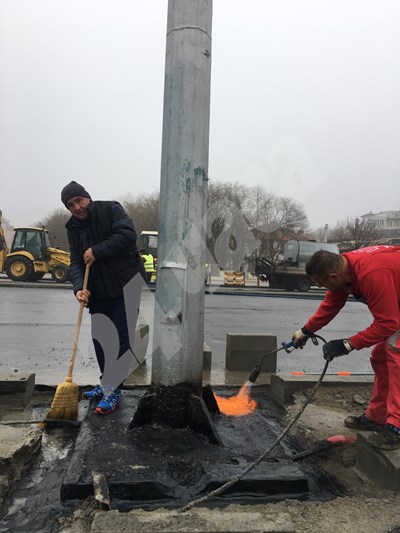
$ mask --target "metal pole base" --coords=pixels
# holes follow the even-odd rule
[[[219,414],[218,406],[210,386],[203,388],[202,396],[198,395],[195,387],[189,384],[181,383],[173,386],[151,386],[139,402],[138,406],[128,426],[129,430],[146,425],[159,424],[175,428],[183,428],[188,427],[194,431],[207,437],[211,443],[222,445],[222,443],[210,414]]]

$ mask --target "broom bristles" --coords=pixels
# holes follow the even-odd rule
[[[64,382],[59,384],[57,387],[56,392],[49,411],[46,418],[53,419],[76,420],[78,416],[78,385],[71,380],[73,378],[67,377]]]

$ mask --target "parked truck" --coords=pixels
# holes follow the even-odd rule
[[[316,251],[321,250],[326,250],[339,255],[339,250],[336,244],[307,241],[290,240],[285,243],[282,260],[275,264],[263,257],[256,257],[254,271],[260,281],[269,281],[269,288],[275,288],[287,290],[297,290],[305,292],[309,290],[312,284],[312,280],[307,275],[305,271],[305,264]]]
[[[53,279],[59,283],[63,283],[69,279],[70,253],[51,247],[48,230],[44,228],[24,227],[15,228],[14,236],[10,251],[5,242],[3,229],[1,225],[1,211],[0,213],[0,272],[5,272],[10,279],[14,281],[36,281],[42,278],[45,273],[51,273]]]

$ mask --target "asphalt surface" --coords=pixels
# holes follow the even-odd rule
[[[0,372],[35,372],[37,384],[56,385],[65,378],[72,347],[78,312],[78,306],[68,284],[60,285],[50,281],[44,281],[33,284],[18,284],[1,277],[0,282],[0,335],[2,348],[0,355]],[[225,349],[227,333],[269,333],[277,336],[278,346],[283,341],[289,341],[293,331],[301,327],[317,307],[323,295],[320,290],[307,293],[269,291],[255,287],[244,289],[230,289],[211,285],[207,290],[205,301],[205,341],[212,350],[212,371],[206,374],[204,379],[212,384],[241,384],[246,374],[225,372]],[[328,340],[347,337],[368,326],[372,319],[367,307],[351,300],[330,325],[319,333]],[[92,384],[98,381],[97,365],[91,341],[89,316],[85,312],[79,343],[79,348],[74,371],[74,380],[81,385]],[[319,373],[323,366],[322,349],[309,343],[303,350],[296,350],[291,354],[281,351],[278,356],[278,372],[303,371],[307,373]],[[330,366],[330,372],[347,371],[354,373],[371,373],[369,361],[369,348],[335,360]],[[140,321],[149,323],[152,332],[154,292],[146,290],[142,297]],[[136,383],[149,384],[151,376],[151,344],[151,334],[146,362],[135,374]],[[264,382],[261,374],[258,384]]]

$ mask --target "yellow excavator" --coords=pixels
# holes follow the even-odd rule
[[[0,212],[0,272],[5,272],[10,279],[14,281],[36,281],[40,279],[47,273],[51,273],[53,279],[59,283],[64,283],[69,279],[70,253],[51,247],[48,230],[44,228],[24,227],[16,227],[10,251],[7,247],[1,222],[1,210]]]

